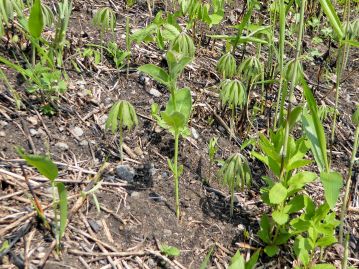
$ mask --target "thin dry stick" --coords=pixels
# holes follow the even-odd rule
[[[86,218],[83,214],[84,213],[80,212],[80,217],[85,225],[86,228],[91,236],[91,237],[96,238],[96,235],[92,230]],[[106,257],[109,262],[113,267],[115,269],[117,269],[116,265],[113,260],[110,256],[106,256]],[[106,248],[100,243],[98,241],[97,244],[101,251],[106,252],[107,252]]]

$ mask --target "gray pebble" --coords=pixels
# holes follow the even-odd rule
[[[151,88],[149,91],[150,94],[156,97],[161,97],[162,95],[163,94],[156,89],[155,88]]]
[[[119,178],[128,181],[132,181],[134,178],[135,174],[135,170],[131,167],[127,165],[118,165],[116,168],[116,173]]]
[[[168,229],[164,229],[163,232],[164,236],[168,236],[168,237],[172,235],[172,231]]]
[[[136,191],[133,191],[130,195],[131,197],[136,198],[140,197],[141,193]]]
[[[37,135],[38,133],[39,132],[35,129],[31,128],[30,130],[29,128],[30,135],[33,136]]]
[[[5,132],[4,131],[0,131],[0,137],[5,137]]]
[[[69,149],[69,147],[66,143],[62,142],[59,142],[55,144],[55,148],[56,147],[61,150],[65,151]]]
[[[73,135],[77,137],[81,137],[82,136],[84,132],[83,131],[80,127],[76,127],[72,129],[72,131]]]

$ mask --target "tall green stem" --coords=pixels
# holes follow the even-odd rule
[[[283,178],[285,170],[285,160],[287,153],[289,137],[289,119],[291,112],[291,107],[292,105],[290,99],[293,94],[296,85],[299,62],[299,58],[301,53],[302,40],[303,36],[304,24],[304,13],[306,4],[306,0],[302,0],[301,4],[300,15],[299,29],[296,47],[296,53],[294,65],[294,68],[291,81],[289,96],[288,108],[287,113],[287,118],[285,126],[285,133],[283,149],[281,164],[280,177],[280,181]]]
[[[332,148],[334,144],[335,138],[336,123],[337,121],[338,109],[339,95],[340,85],[342,73],[345,68],[346,63],[346,59],[348,54],[349,47],[347,43],[343,45],[340,41],[340,46],[338,52],[336,68],[336,83],[335,88],[336,92],[335,101],[335,109],[333,117],[333,121],[331,133],[330,148],[329,164],[331,164],[332,158]],[[349,22],[350,8],[350,0],[346,0],[345,10],[344,11],[344,16],[346,20],[347,24],[347,26],[345,30],[344,28],[345,34],[345,39],[347,39],[347,30]]]
[[[179,192],[179,183],[178,164],[178,156],[179,138],[179,133],[176,133],[175,136],[175,150],[174,157],[173,170],[175,182],[175,190],[176,208],[176,215],[179,220],[180,215],[180,211]]]
[[[340,215],[340,219],[339,238],[339,243],[342,244],[343,242],[344,225],[344,221],[346,214],[348,206],[349,199],[349,195],[351,184],[352,173],[354,164],[359,142],[359,126],[357,126],[355,132],[354,138],[354,142],[351,159],[349,168],[347,181],[346,184],[345,194],[343,200],[342,207]]]
[[[119,123],[119,145],[120,153],[121,163],[123,163],[123,127],[122,120],[120,120]]]
[[[285,7],[284,0],[280,0],[279,3],[279,30],[280,34],[279,39],[279,61],[280,77],[278,93],[277,99],[276,108],[274,119],[274,124],[273,126],[275,130],[277,127],[277,120],[279,116],[279,118],[280,122],[281,121],[283,117],[284,105],[284,96],[282,96],[283,87],[284,71],[284,55],[285,33],[285,22],[286,24],[285,17],[286,19],[285,12]],[[278,116],[278,111],[279,111],[279,115]],[[280,111],[279,109],[280,106]]]

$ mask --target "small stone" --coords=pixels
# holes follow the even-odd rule
[[[5,137],[5,132],[4,131],[0,131],[0,137]]]
[[[156,97],[161,97],[162,95],[163,94],[156,89],[155,88],[151,88],[149,91],[150,94]]]
[[[164,236],[168,236],[168,237],[172,235],[172,231],[168,229],[164,229],[163,232]]]
[[[166,172],[162,172],[161,177],[162,175],[162,179],[164,179],[168,178],[168,173]]]
[[[33,136],[37,135],[38,133],[39,132],[35,129],[31,128],[30,130],[29,128],[30,135]]]
[[[193,127],[191,127],[191,131],[192,131],[193,138],[197,140],[199,138],[199,134],[195,128]]]
[[[69,149],[69,147],[66,143],[62,142],[59,142],[55,144],[55,148],[56,147],[61,150],[65,151]]]
[[[89,142],[86,140],[82,140],[80,143],[81,146],[88,146]]]
[[[139,192],[133,191],[130,195],[131,197],[136,198],[140,197],[141,193]]]
[[[134,153],[138,156],[142,156],[143,154],[143,152],[141,148],[140,147],[136,147],[134,150]]]
[[[102,227],[102,225],[98,223],[98,222],[92,219],[88,219],[88,222],[94,232],[96,233],[100,231]]]
[[[28,121],[33,125],[37,125],[38,123],[37,117],[35,116],[29,116],[28,118],[27,116],[27,121]]]
[[[116,173],[119,178],[128,181],[132,181],[134,179],[135,173],[134,169],[131,167],[127,165],[118,165],[116,168]]]
[[[157,125],[154,130],[156,132],[154,133],[158,133],[162,132],[163,129],[159,126]]]
[[[77,137],[81,137],[82,136],[84,132],[83,131],[80,127],[76,127],[72,129],[72,131],[73,135]]]
[[[148,259],[147,260],[147,265],[151,268],[156,268],[158,264],[157,263],[154,259],[150,258]]]
[[[5,121],[0,121],[0,128],[3,128],[7,126],[9,124]]]

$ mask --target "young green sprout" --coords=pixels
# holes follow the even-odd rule
[[[176,90],[173,95],[171,95],[166,107],[165,111],[159,113],[159,106],[156,104],[152,106],[152,116],[156,119],[158,124],[163,128],[168,130],[173,136],[175,140],[174,155],[174,160],[172,161],[168,158],[168,165],[173,174],[175,183],[176,217],[180,218],[179,186],[179,178],[183,171],[183,165],[178,165],[179,142],[180,136],[186,137],[190,135],[190,131],[187,126],[190,118],[192,107],[192,99],[189,87],[184,89]]]
[[[245,87],[242,82],[236,79],[235,80],[231,80],[227,79],[222,82],[221,85],[220,100],[221,98],[222,105],[228,105],[232,112],[231,118],[231,122],[230,126],[231,130],[231,134],[232,138],[234,136],[234,132],[235,114],[237,107],[243,108],[245,105],[247,101],[247,95]]]
[[[237,67],[235,59],[233,55],[229,52],[225,54],[219,59],[219,60],[216,67],[218,72],[219,72],[223,79],[232,79],[236,73],[237,69]]]
[[[116,15],[114,11],[110,8],[109,7],[105,7],[100,9],[94,14],[93,21],[92,21],[94,26],[100,30],[100,37],[102,43],[103,41],[105,32],[111,32],[114,37],[114,32],[116,25]],[[103,50],[101,45],[101,59],[103,56]]]
[[[235,190],[239,188],[243,191],[245,186],[249,187],[252,179],[250,170],[249,165],[247,160],[244,156],[239,153],[236,153],[231,156],[225,161],[223,166],[220,171],[220,173],[222,176],[222,183],[226,185],[230,188],[230,195],[231,193],[230,202],[230,216],[233,217],[234,201],[234,194]]]
[[[171,45],[171,50],[181,54],[188,57],[193,58],[195,54],[195,47],[193,42],[190,36],[184,32],[182,32],[174,39]]]
[[[211,165],[212,163],[213,165],[215,154],[217,153],[218,149],[218,144],[217,146],[218,138],[219,137],[212,137],[209,142],[208,148],[208,152]]]
[[[126,127],[131,130],[134,126],[138,125],[138,121],[136,113],[134,108],[129,102],[124,100],[120,100],[113,105],[109,113],[108,119],[107,119],[105,127],[106,129],[111,131],[114,135],[119,129],[119,147],[121,159],[121,162],[123,162],[123,128]]]
[[[36,168],[40,173],[42,175],[49,179],[52,189],[53,204],[54,218],[54,222],[55,229],[54,233],[56,237],[56,243],[57,249],[59,249],[61,240],[64,234],[66,227],[67,223],[68,211],[68,207],[67,192],[64,183],[54,181],[58,176],[58,168],[48,157],[39,155],[33,155],[25,153],[23,149],[17,147],[17,153],[25,160],[27,164],[32,166]],[[38,206],[35,199],[34,202],[35,208],[39,216],[43,221],[46,227],[47,222],[46,217]]]

